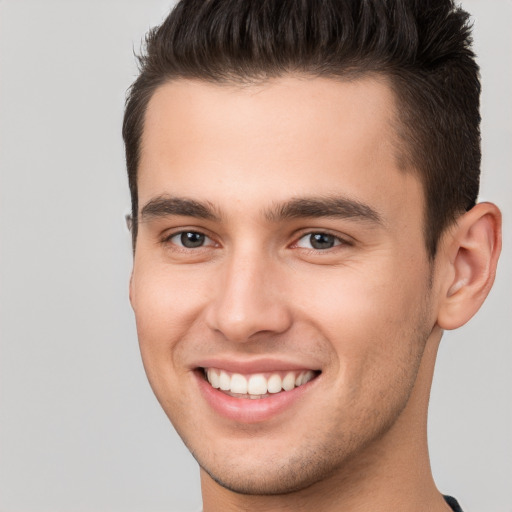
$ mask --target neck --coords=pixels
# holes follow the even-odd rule
[[[372,510],[387,512],[412,509],[416,512],[446,512],[450,510],[435,485],[431,472],[427,443],[427,411],[434,364],[441,333],[436,336],[432,336],[426,346],[415,385],[407,405],[397,420],[386,433],[359,452],[327,478],[304,489],[284,495],[244,495],[232,492],[216,483],[205,471],[201,469],[201,482],[204,512],[235,512],[255,510],[264,512],[291,511],[297,512],[314,510],[354,512]]]

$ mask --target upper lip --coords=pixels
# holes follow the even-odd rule
[[[197,362],[193,368],[213,368],[225,370],[232,373],[248,374],[270,372],[293,370],[297,371],[308,370],[312,370],[316,371],[319,369],[306,364],[292,361],[288,361],[284,359],[268,358],[261,358],[246,360],[241,360],[226,358],[208,358]]]

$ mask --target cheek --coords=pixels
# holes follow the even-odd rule
[[[177,270],[170,266],[154,264],[139,269],[136,265],[131,287],[132,303],[136,318],[138,327],[143,334],[150,333],[152,340],[160,331],[169,340],[174,338],[177,333],[197,317],[197,313],[208,299],[208,288],[209,280],[203,274],[185,269]]]
[[[180,348],[186,335],[194,330],[194,325],[200,316],[200,311],[207,300],[205,288],[200,276],[187,275],[187,272],[177,272],[170,266],[160,267],[156,265],[135,266],[131,286],[132,305],[135,315],[140,349],[145,369],[151,384],[157,394],[157,380],[166,380],[178,378],[183,370],[179,364]]]
[[[419,333],[424,331],[427,291],[423,272],[404,272],[399,268],[390,265],[386,268],[376,267],[362,271],[346,268],[323,278],[304,279],[295,291],[295,295],[303,295],[302,311],[317,327],[332,345],[346,376],[347,372],[354,377],[362,378],[363,373],[370,372],[374,375],[391,373],[395,365],[416,356]]]
[[[345,279],[345,286],[330,294],[329,300],[324,299],[321,307],[310,304],[310,317],[322,331],[322,335],[332,346],[337,363],[329,368],[332,386],[337,398],[328,404],[332,411],[333,429],[339,429],[358,437],[353,425],[365,425],[368,430],[377,432],[384,424],[388,424],[405,406],[413,389],[428,333],[425,327],[424,296],[417,288],[406,280],[399,280],[393,279],[382,281],[375,280],[353,281]]]
[[[187,416],[183,412],[190,409],[191,402],[187,389],[183,385],[190,377],[189,372],[180,362],[180,356],[187,336],[192,332],[200,310],[202,300],[200,283],[191,280],[181,273],[173,271],[170,267],[160,268],[156,265],[148,265],[143,268],[135,266],[131,287],[132,303],[135,314],[139,344],[143,363],[148,380],[157,399],[173,424],[185,421]]]

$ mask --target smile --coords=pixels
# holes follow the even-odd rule
[[[290,371],[280,371],[263,373],[243,374],[229,372],[225,370],[214,368],[203,368],[203,373],[205,378],[213,388],[217,389],[232,397],[241,398],[257,399],[266,398],[279,393],[290,391],[307,383],[314,379],[319,373],[312,370]]]

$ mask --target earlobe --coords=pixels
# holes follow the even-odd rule
[[[492,203],[480,203],[459,218],[456,225],[446,234],[444,260],[443,264],[448,267],[444,273],[446,277],[443,284],[437,322],[440,327],[448,330],[457,328],[465,324],[478,310],[487,296],[493,284],[499,255],[501,250],[501,214],[498,208]]]

